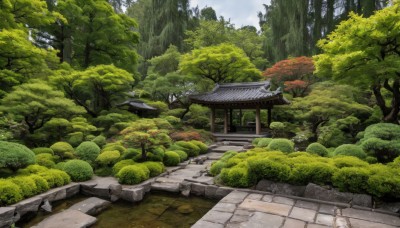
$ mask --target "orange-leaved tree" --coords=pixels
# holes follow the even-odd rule
[[[312,58],[304,56],[292,58],[280,61],[275,64],[270,68],[266,69],[263,73],[263,75],[266,79],[270,79],[273,85],[278,86],[283,86],[285,91],[289,92],[295,97],[301,97],[305,96],[308,89],[311,84],[315,83],[316,79],[313,73],[315,69],[314,64]]]

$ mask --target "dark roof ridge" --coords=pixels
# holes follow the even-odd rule
[[[259,87],[263,86],[268,87],[270,86],[270,81],[268,80],[264,81],[258,82],[248,82],[232,83],[228,83],[218,84],[217,83],[216,88],[222,88],[239,87]]]

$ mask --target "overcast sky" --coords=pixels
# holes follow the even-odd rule
[[[235,24],[235,27],[238,28],[242,27],[244,25],[252,25],[259,29],[258,19],[257,15],[259,11],[264,12],[262,4],[269,4],[270,0],[191,0],[191,6],[194,7],[198,5],[200,9],[204,8],[206,6],[211,6],[216,12],[218,17],[223,15],[225,19],[231,19],[231,23]]]

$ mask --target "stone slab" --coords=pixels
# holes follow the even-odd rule
[[[166,183],[152,183],[151,188],[153,190],[157,190],[170,192],[174,192],[178,193],[179,191],[179,183],[172,182],[174,183],[168,182],[164,182]]]
[[[334,218],[332,215],[321,214],[317,214],[316,221],[314,221],[318,224],[320,224],[329,226],[333,226]]]
[[[260,212],[254,212],[253,216],[249,218],[249,220],[240,224],[240,227],[245,228],[277,228],[281,227],[284,221],[284,217],[279,216]]]
[[[266,191],[271,192],[275,194],[289,195],[298,196],[303,196],[306,188],[305,186],[298,186],[285,183],[274,182],[269,180],[262,180],[258,182],[256,186],[256,190],[262,191]]]
[[[393,228],[397,226],[386,225],[388,224],[376,223],[367,221],[358,219],[350,218],[349,220],[352,228],[386,228]]]
[[[226,203],[221,202],[217,204],[211,209],[213,210],[225,212],[228,212],[233,213],[236,209],[236,204]]]
[[[334,215],[335,214],[336,206],[325,204],[321,204],[319,208],[319,213]]]
[[[313,222],[316,214],[316,211],[308,209],[301,208],[295,207],[293,207],[293,208],[289,216],[289,217],[293,218],[298,219],[309,222]]]
[[[288,216],[292,206],[282,204],[274,203],[270,203],[262,201],[251,200],[245,199],[239,206],[239,208],[244,209],[246,209],[252,211],[256,211],[274,214],[285,216]]]
[[[194,224],[191,228],[224,228],[224,225],[223,224],[215,223],[210,222],[202,220],[200,220]]]
[[[144,187],[140,187],[136,188],[123,188],[121,194],[121,198],[127,201],[132,202],[137,202],[142,200],[144,195]]]
[[[343,217],[336,217],[335,220],[335,228],[350,228],[350,224],[349,226],[347,219]]]
[[[290,205],[290,206],[294,205],[295,201],[292,199],[285,197],[276,196],[274,197],[273,198],[272,202],[283,204]]]
[[[80,184],[76,183],[71,183],[65,186],[66,188],[66,198],[69,198],[76,195],[80,192]]]
[[[248,195],[248,193],[239,191],[234,191],[232,192],[221,200],[220,202],[222,202],[236,204],[243,202],[243,201]]]
[[[69,209],[79,211],[89,215],[96,215],[107,208],[111,205],[111,202],[95,197],[92,197],[77,203],[71,206]]]
[[[42,202],[42,198],[40,197],[32,197],[19,202],[13,205],[16,209],[16,213],[17,211],[21,217],[22,216],[29,212],[37,212]]]
[[[205,195],[205,191],[206,185],[196,183],[192,183],[191,187],[191,191],[190,193],[197,196],[203,196]]]
[[[318,210],[319,206],[319,204],[312,202],[305,201],[301,200],[298,200],[295,205],[297,207],[309,209],[314,210]]]
[[[353,198],[353,194],[351,193],[346,193],[337,191],[339,190],[333,189],[327,189],[322,187],[311,183],[307,185],[305,190],[304,197],[309,198],[321,200],[330,202],[334,202],[349,203]]]
[[[0,227],[11,227],[14,221],[13,219],[14,213],[16,208],[14,207],[0,207]]]
[[[202,220],[214,223],[224,224],[231,218],[233,214],[231,213],[226,212],[222,212],[211,210],[205,215],[200,219]]]
[[[42,201],[46,201],[47,200],[50,202],[58,201],[59,200],[66,199],[66,188],[61,187],[59,188],[52,189],[46,192],[39,195],[37,196],[43,199],[42,200]]]
[[[262,194],[258,194],[252,193],[254,194],[250,194],[245,198],[247,199],[256,200],[260,200],[264,197],[263,196]]]
[[[306,224],[304,221],[297,220],[295,219],[287,218],[285,221],[285,222],[282,228],[304,228]]]
[[[400,217],[396,216],[385,214],[369,211],[359,210],[351,208],[345,208],[347,209],[342,209],[342,216],[359,219],[365,220],[378,223],[381,223],[394,226],[400,226]]]
[[[51,216],[47,218],[35,226],[33,227],[36,228],[85,228],[90,226],[94,224],[97,220],[96,218],[85,214],[79,211],[73,210],[66,210]]]

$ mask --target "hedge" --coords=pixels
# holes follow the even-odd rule
[[[93,175],[93,170],[89,163],[85,161],[81,160],[71,160],[66,162],[63,166],[63,170],[70,176],[72,180],[77,182],[82,181],[86,181],[91,179]]]
[[[175,166],[179,164],[180,162],[180,157],[176,152],[172,151],[167,151],[166,153],[165,151],[164,161],[163,161],[166,166]]]
[[[14,172],[21,168],[23,168],[31,164],[35,164],[35,154],[29,149],[26,146],[16,143],[1,141],[0,142],[0,168],[8,168],[14,171]]]
[[[100,153],[100,148],[96,143],[92,142],[82,142],[76,149],[76,154],[80,159],[88,162],[91,164],[93,164]]]
[[[136,165],[129,165],[124,167],[118,172],[117,176],[119,183],[123,184],[127,184],[131,185],[133,184],[137,184],[147,179],[146,176],[146,174],[144,168]]]
[[[316,154],[320,156],[326,157],[328,155],[328,151],[326,147],[319,143],[310,143],[306,149],[306,152],[313,154]]]
[[[361,159],[365,159],[367,156],[367,155],[360,146],[359,146],[352,144],[344,144],[338,147],[334,150],[334,153],[337,157],[338,155],[353,156]]]
[[[268,145],[268,149],[270,150],[277,151],[281,151],[287,153],[293,152],[294,150],[294,143],[291,141],[287,139],[273,139]]]

